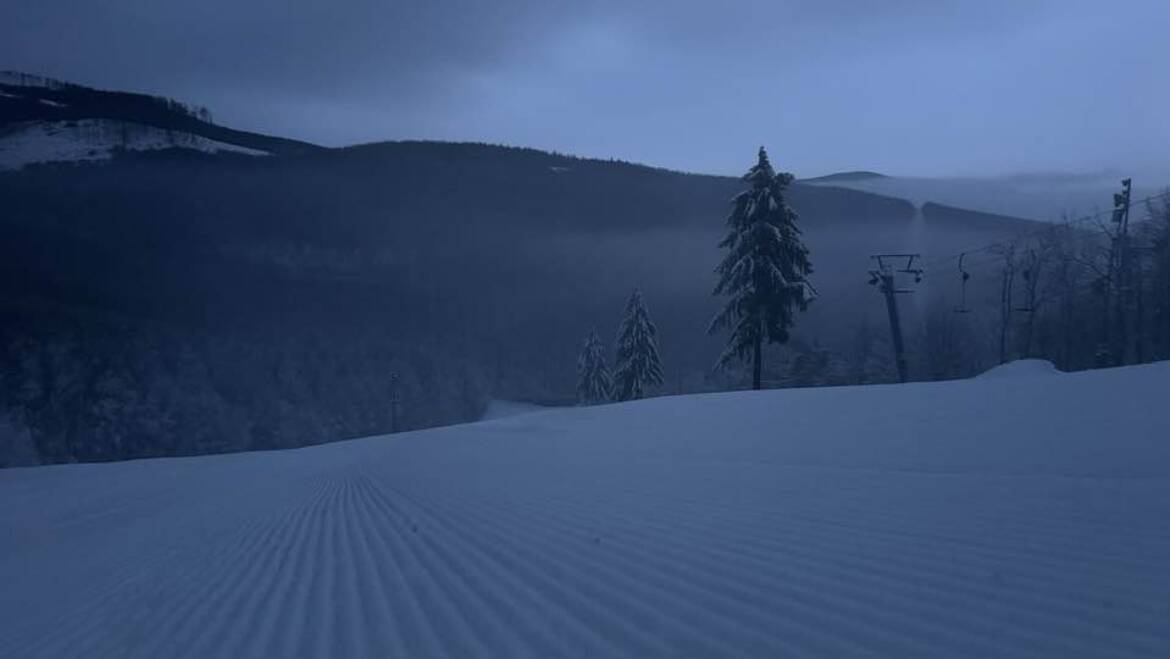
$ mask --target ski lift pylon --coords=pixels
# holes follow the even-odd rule
[[[967,285],[970,278],[970,273],[966,271],[963,264],[965,257],[965,252],[960,254],[958,264],[958,268],[960,275],[960,303],[958,307],[954,309],[954,313],[970,313],[971,309],[967,305],[966,299]]]

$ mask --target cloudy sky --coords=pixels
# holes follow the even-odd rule
[[[723,2],[460,0],[7,0],[0,25],[0,67],[53,76],[102,87],[152,92],[210,107],[220,123],[335,145],[390,139],[472,140],[521,145],[591,156],[614,157],[692,171],[737,174],[752,162],[756,145],[767,144],[776,163],[803,176],[856,168],[911,175],[984,175],[1025,172],[1116,171],[1170,177],[1170,0],[786,0]]]

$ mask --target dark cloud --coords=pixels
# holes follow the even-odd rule
[[[520,0],[422,2],[295,0],[184,0],[17,0],[0,23],[0,65],[102,86],[156,92],[208,105],[223,122],[335,144],[393,138],[471,139],[521,144],[591,155],[620,157],[691,170],[736,172],[761,141],[770,145],[801,174],[861,167],[913,174],[973,174],[1028,170],[1139,169],[1170,177],[1165,67],[1170,4],[1162,0],[1104,3],[1085,0],[988,1],[858,0],[707,2],[531,2]]]

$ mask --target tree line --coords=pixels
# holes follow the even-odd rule
[[[0,465],[101,460],[290,447],[337,439],[476,419],[490,395],[564,402],[549,393],[572,391],[572,345],[563,351],[531,350],[531,340],[550,334],[544,325],[502,350],[499,339],[475,337],[462,322],[432,323],[425,315],[416,323],[428,330],[391,336],[384,317],[312,328],[299,320],[228,331],[168,321],[146,322],[97,305],[84,312],[46,303],[31,295],[6,301],[0,316]],[[1098,228],[1075,219],[999,244],[971,267],[974,286],[969,306],[948,294],[907,320],[913,380],[966,377],[1003,361],[1024,357],[1047,358],[1065,371],[1170,358],[1170,196],[1135,205],[1128,230],[1110,216]],[[869,384],[895,381],[888,334],[882,324],[859,319],[846,338],[823,343],[814,335],[792,333],[799,314],[814,302],[811,259],[787,199],[792,175],[776,172],[762,149],[730,205],[712,286],[723,303],[706,330],[728,338],[714,371],[666,370],[659,348],[660,334],[641,292],[631,295],[612,347],[591,331],[578,358],[577,400],[586,403],[634,399],[671,390],[679,393],[757,387]],[[249,271],[230,270],[216,276],[247,287]],[[420,314],[391,293],[401,320]],[[127,270],[124,279],[134,290],[152,286]],[[557,338],[580,328],[582,314],[556,332]],[[245,299],[261,303],[273,297],[267,288]],[[400,400],[401,418],[394,424],[392,400]],[[149,253],[151,242],[129,251]],[[397,392],[390,382],[399,373]]]
[[[787,344],[796,312],[805,310],[814,297],[808,277],[812,270],[808,250],[801,240],[797,214],[788,205],[784,193],[794,176],[774,171],[764,147],[759,148],[757,163],[741,178],[749,186],[731,200],[732,209],[725,221],[726,233],[719,245],[727,253],[716,268],[717,282],[713,293],[729,299],[711,321],[708,332],[728,331],[729,340],[717,363],[720,368],[746,362],[752,366],[752,389],[762,388],[765,344]],[[612,382],[606,367],[600,339],[593,330],[586,339],[578,362],[578,400],[586,405],[611,400],[621,401],[641,398],[647,388],[662,384],[662,369],[657,343],[657,330],[649,318],[640,291],[635,291],[628,302],[615,349],[617,359]]]
[[[7,403],[0,411],[0,466],[65,462],[85,462],[285,448],[382,433],[393,427],[391,399],[401,397],[397,430],[410,430],[478,417],[489,389],[499,384],[490,368],[472,356],[415,341],[403,342],[370,333],[355,333],[342,340],[324,333],[290,327],[284,335],[259,338],[187,331],[168,326],[124,325],[56,318],[39,327],[27,327],[28,319],[5,317],[0,332],[0,394]],[[398,375],[396,392],[391,375]]]
[[[1023,358],[1047,359],[1064,371],[1127,365],[1170,359],[1170,192],[1158,195],[1130,209],[1127,185],[1106,218],[1067,218],[1031,234],[993,245],[980,273],[991,303],[989,313],[974,313],[969,309],[956,309],[941,297],[928,310],[921,332],[919,350],[923,378],[936,379],[967,376],[990,365]]]
[[[966,377],[1014,359],[1047,359],[1063,372],[1170,359],[1170,191],[1152,197],[1140,205],[1131,204],[1128,178],[1106,219],[1088,225],[1095,217],[1069,219],[987,247],[976,291],[984,295],[969,305],[968,284],[972,274],[959,254],[959,297],[936,296],[911,332],[912,380],[936,380]],[[715,368],[731,372],[733,388],[736,365],[750,366],[751,387],[851,384],[894,381],[893,355],[887,338],[864,322],[857,324],[852,345],[831,350],[801,342],[789,346],[796,313],[805,310],[815,297],[808,249],[802,244],[796,213],[786,204],[785,191],[793,176],[774,171],[762,146],[756,164],[742,178],[748,187],[732,199],[714,293],[729,298],[710,323],[709,332],[727,331],[729,337]],[[612,382],[604,360],[605,349],[595,331],[587,337],[578,362],[578,401],[585,404],[642,397],[649,388],[662,384],[656,329],[648,320],[640,294],[636,293],[628,307],[617,351],[618,367]],[[764,361],[770,345],[788,346],[767,369]],[[646,327],[630,341],[629,327]]]

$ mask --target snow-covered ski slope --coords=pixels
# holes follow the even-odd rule
[[[1062,374],[1025,366],[966,382],[667,397],[629,404],[542,412],[476,424],[278,452],[0,471],[0,657],[531,657],[1170,656],[1170,363],[1079,374]]]

